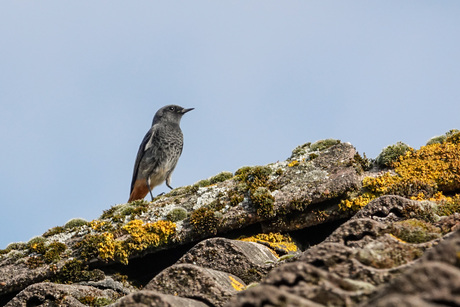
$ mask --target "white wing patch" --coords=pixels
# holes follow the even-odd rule
[[[155,131],[152,127],[152,132],[149,139],[144,147],[144,151],[146,151],[151,147],[153,146],[153,141],[152,141],[155,134],[154,131]]]

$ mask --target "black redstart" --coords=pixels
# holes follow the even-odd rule
[[[173,189],[170,184],[171,175],[175,167],[182,152],[183,146],[183,135],[180,126],[180,120],[184,114],[194,109],[194,108],[185,109],[176,105],[169,105],[163,107],[157,111],[153,119],[152,126],[145,136],[139,148],[134,168],[130,196],[128,202],[136,200],[142,199],[150,192],[153,201],[152,189],[165,181],[167,186],[171,189]]]

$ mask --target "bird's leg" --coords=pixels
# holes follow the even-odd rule
[[[153,201],[154,198],[152,192],[150,185],[150,178],[149,176],[146,180],[149,191],[151,197],[151,201]]]
[[[166,178],[166,182],[167,188],[168,186],[171,190],[175,188],[171,187],[170,183],[171,177],[171,171]]]

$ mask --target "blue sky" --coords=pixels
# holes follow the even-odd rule
[[[2,1],[0,5],[0,196],[0,249],[11,242],[25,241],[73,218],[95,219],[107,208],[127,201],[136,153],[157,109],[170,103],[196,109],[183,117],[182,124],[185,140],[184,151],[172,178],[172,186],[188,185],[226,170],[233,171],[244,165],[262,165],[289,157],[292,149],[301,144],[331,137],[352,143],[360,153],[375,158],[384,146],[402,141],[418,149],[431,137],[459,127],[460,101],[460,1],[253,1],[67,1]],[[155,189],[155,194],[169,190],[163,185]]]

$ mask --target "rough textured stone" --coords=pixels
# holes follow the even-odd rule
[[[394,295],[388,296],[374,302],[372,306],[379,307],[402,307],[400,306],[409,307],[436,307],[447,306],[443,304],[439,304],[429,303],[417,296],[407,295],[401,295],[398,294]],[[369,306],[367,301],[362,307]]]
[[[356,219],[366,218],[373,219],[377,221],[397,221],[402,219],[403,213],[408,207],[419,206],[419,202],[395,195],[386,195],[378,198],[372,201],[353,216],[351,220]]]
[[[378,304],[379,301],[385,298],[396,294],[410,296],[416,296],[428,303],[452,306],[460,306],[460,270],[447,264],[438,262],[431,261],[414,265],[414,267],[409,269],[400,276],[391,281],[390,284],[382,289],[371,299],[366,303],[371,305]]]
[[[233,175],[217,176],[188,187],[179,188],[150,202],[137,202],[119,205],[104,212],[100,219],[74,228],[56,227],[33,244],[15,244],[0,252],[0,305],[17,306],[92,306],[117,301],[115,306],[348,306],[459,306],[460,280],[460,207],[458,195],[448,199],[419,201],[392,195],[378,197],[356,213],[343,207],[342,199],[363,194],[361,180],[366,176],[377,176],[378,168],[363,173],[363,161],[350,144],[329,140],[311,145],[305,144],[295,149],[290,159],[260,167],[245,167]],[[288,248],[274,256],[281,246],[267,240],[266,245],[227,239],[252,236],[261,233],[270,238],[287,237],[282,234],[266,234],[270,232],[286,232],[301,249],[294,253]],[[65,252],[48,253],[57,243],[66,244]],[[291,240],[287,240],[284,247],[291,247]],[[63,284],[48,283],[43,280],[52,280]],[[219,237],[201,241],[215,235]]]
[[[334,273],[341,277],[365,282],[376,285],[383,283],[389,279],[389,272],[386,270],[378,270],[363,264],[355,258],[359,251],[339,243],[325,242],[308,249],[300,256],[299,261],[305,262],[328,272]]]
[[[113,302],[121,296],[118,293],[111,290],[102,290],[91,287],[78,285],[66,285],[50,283],[45,282],[32,285],[22,291],[13,299],[4,306],[8,307],[29,306],[74,306],[76,307],[85,306],[90,302],[102,301],[106,303],[110,303]]]
[[[54,275],[53,272],[48,265],[33,269],[29,268],[23,261],[12,262],[11,259],[6,258],[0,262],[0,294],[18,291],[23,289],[31,284],[40,282]]]
[[[241,295],[234,296],[226,305],[228,307],[252,307],[275,306],[306,307],[320,307],[325,306],[282,290],[276,287],[268,285],[261,285],[247,290]]]
[[[239,291],[243,290],[246,286],[242,280],[232,274],[226,273],[189,264],[178,264],[170,267],[158,274],[145,288],[147,290],[153,290],[160,291],[166,294],[176,295],[184,297],[197,298],[201,301],[207,302],[215,306],[222,306],[228,299]]]
[[[269,273],[262,284],[269,284],[277,287],[283,290],[299,296],[325,305],[344,306],[348,306],[363,299],[374,290],[374,286],[368,283],[362,282],[358,282],[342,278],[333,273],[330,273],[303,262],[292,262],[276,268]]]
[[[367,237],[370,239],[376,238],[380,235],[383,234],[383,230],[387,228],[385,224],[371,219],[364,218],[360,219],[354,219],[347,222],[342,225],[331,234],[324,242],[335,242],[343,244],[347,246],[353,247],[361,241],[366,241]]]
[[[440,242],[436,247],[432,249],[427,251],[424,255],[421,260],[424,261],[433,261],[444,262],[451,265],[455,266],[460,267],[460,230],[458,230],[445,237],[444,241]]]
[[[149,306],[164,307],[174,307],[178,306],[185,307],[207,307],[207,305],[199,301],[190,299],[182,298],[177,296],[164,294],[160,292],[148,290],[142,290],[129,295],[122,298],[112,305],[110,306],[117,307],[145,307]]]
[[[137,290],[134,287],[125,285],[124,283],[117,281],[110,277],[107,277],[102,280],[98,281],[86,281],[80,282],[77,284],[88,286],[90,286],[101,289],[110,289],[117,292],[125,295]]]
[[[114,243],[130,242],[123,247],[132,245],[132,238],[121,230],[130,220],[137,219],[145,223],[153,223],[163,219],[174,209],[180,208],[185,218],[177,221],[174,235],[164,245],[135,247],[130,253],[128,259],[139,257],[198,241],[214,234],[224,234],[253,225],[266,231],[289,231],[350,217],[352,212],[336,210],[341,197],[360,187],[361,183],[354,162],[356,151],[351,144],[334,142],[336,145],[319,150],[305,149],[304,155],[293,155],[291,160],[274,163],[267,166],[271,173],[261,185],[266,197],[273,197],[273,204],[268,203],[268,207],[261,211],[251,198],[251,193],[248,184],[235,177],[222,182],[211,180],[214,184],[206,186],[199,185],[177,189],[166,195],[157,197],[153,202],[143,207],[124,204],[111,211],[119,215],[113,216],[107,211],[96,224],[87,224],[71,229],[63,229],[61,233],[46,235],[45,245],[55,242],[65,243],[68,252],[62,254],[63,259],[60,263],[42,264],[32,269],[25,264],[35,253],[26,250],[15,251],[24,258],[19,263],[14,259],[0,255],[0,301],[32,284],[52,278],[55,274],[59,274],[65,262],[71,256],[94,267],[103,267],[105,262],[116,262],[120,260],[111,257],[116,250]],[[201,207],[209,210],[207,217],[212,217],[212,221],[199,220],[200,228],[195,227],[190,221],[190,215]],[[242,276],[248,281],[255,280],[258,270],[261,277],[265,272],[261,265],[253,263],[260,268],[253,267],[255,276]],[[103,248],[105,255],[98,251],[108,238],[117,239]],[[292,159],[298,159],[291,165]],[[204,232],[198,229],[210,230]]]
[[[408,268],[400,275],[395,278],[387,285],[385,285],[376,292],[368,303],[380,306],[391,306],[388,301],[387,297],[398,295],[401,300],[413,301],[416,296],[418,301],[424,302],[419,306],[436,306],[441,305],[456,306],[460,305],[460,231],[456,231],[435,247],[426,252],[419,262]]]
[[[177,263],[187,263],[197,265],[206,268],[223,271],[237,276],[248,284],[252,282],[259,281],[262,277],[266,275],[273,266],[272,264],[278,260],[270,249],[263,245],[251,242],[247,242],[222,238],[213,238],[202,241],[196,245],[180,259]]]

